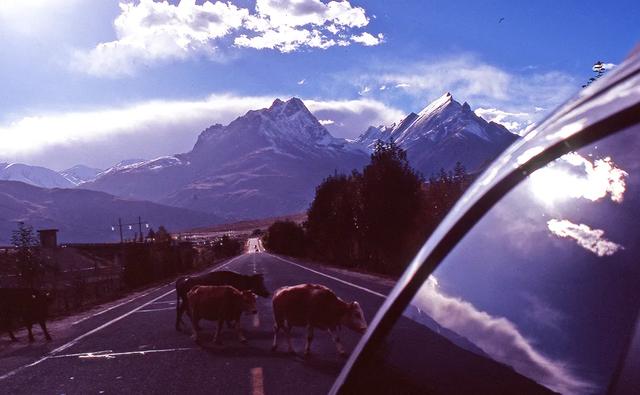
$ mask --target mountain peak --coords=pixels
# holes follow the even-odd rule
[[[428,115],[439,110],[446,108],[452,104],[456,104],[459,106],[461,105],[455,100],[450,92],[447,92],[429,104],[421,111],[419,113],[420,116]]]
[[[275,99],[271,106],[266,110],[269,112],[276,115],[280,115],[281,114],[287,117],[289,117],[297,113],[302,111],[309,112],[302,100],[296,97],[293,97],[285,102],[280,99]]]

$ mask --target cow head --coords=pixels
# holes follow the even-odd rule
[[[256,302],[256,295],[251,291],[242,291],[242,311],[248,314],[255,314],[257,313]]]
[[[262,274],[256,274],[249,277],[250,284],[250,288],[253,292],[259,296],[264,297],[270,297],[270,292],[266,288],[264,284],[264,278]]]
[[[358,302],[355,301],[347,304],[347,309],[345,313],[342,318],[341,323],[350,329],[356,332],[360,333],[364,333],[367,328],[367,324],[365,319],[364,314]]]

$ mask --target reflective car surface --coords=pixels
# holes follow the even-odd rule
[[[638,372],[629,367],[638,353],[637,341],[631,346],[640,307],[640,145],[640,60],[630,60],[607,80],[591,86],[549,118],[543,125],[510,148],[483,174],[422,249],[375,318],[373,324],[334,386],[333,392],[352,393],[372,390],[389,393],[624,393],[633,389]]]

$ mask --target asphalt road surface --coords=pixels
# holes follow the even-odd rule
[[[324,394],[329,390],[346,359],[339,356],[328,334],[316,330],[311,357],[302,356],[306,331],[302,328],[293,329],[294,355],[286,353],[286,341],[282,335],[279,351],[272,352],[273,322],[271,299],[257,298],[258,316],[243,316],[242,325],[249,344],[240,345],[234,331],[224,328],[221,347],[207,342],[200,346],[191,339],[190,325],[186,316],[182,333],[174,329],[176,293],[172,283],[134,295],[80,316],[70,317],[50,325],[53,341],[45,342],[38,327],[34,327],[36,342],[29,346],[23,331],[18,344],[9,343],[7,334],[0,334],[0,394],[106,394],[110,393],[241,394]],[[231,270],[246,274],[264,273],[266,286],[272,291],[282,286],[303,283],[317,283],[327,285],[346,301],[357,300],[362,306],[366,319],[371,320],[391,286],[374,278],[321,267],[265,253],[257,239],[252,239],[245,254],[215,266],[211,270]],[[341,334],[346,350],[352,350],[360,336],[343,327]],[[201,321],[206,334],[212,338],[214,323]]]

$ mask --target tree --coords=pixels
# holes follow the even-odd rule
[[[342,261],[343,264],[353,264],[357,260],[358,246],[358,219],[359,201],[358,180],[360,176],[356,171],[350,176],[335,174],[325,179],[316,189],[315,197],[307,213],[307,221],[305,225],[311,253],[314,258],[330,262]]]
[[[286,255],[295,256],[302,256],[305,252],[305,236],[304,229],[299,225],[292,221],[277,221],[268,228],[263,240],[266,249],[273,252]]]
[[[17,258],[17,267],[20,278],[23,283],[30,288],[34,288],[37,279],[42,273],[43,266],[39,258],[36,254],[35,248],[38,242],[34,234],[32,226],[26,225],[20,221],[16,230],[12,231],[11,242],[18,249]]]
[[[162,226],[159,226],[158,230],[155,234],[155,241],[159,243],[169,243],[172,239],[171,234],[167,231],[165,227],[161,225]]]
[[[406,152],[392,142],[386,143],[378,141],[371,156],[371,163],[364,168],[360,183],[360,193],[362,201],[359,224],[365,261],[375,270],[388,273],[400,273],[418,249],[415,245],[407,245],[420,225],[424,222],[422,208],[424,196],[422,187],[423,181],[422,176],[413,170],[408,162]]]
[[[148,234],[147,235],[147,240],[150,241],[154,241],[156,237],[156,234],[152,227],[151,229],[150,227]]]

